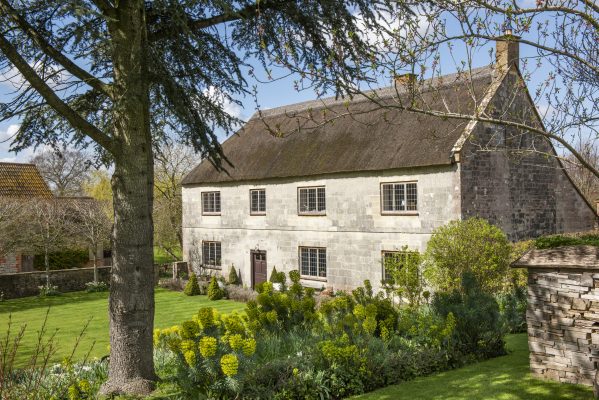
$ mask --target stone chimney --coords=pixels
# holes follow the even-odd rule
[[[496,68],[500,74],[504,72],[513,64],[519,67],[519,43],[520,37],[513,34],[513,30],[510,22],[508,22],[503,35],[496,39]]]

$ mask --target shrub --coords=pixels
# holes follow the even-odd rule
[[[537,249],[542,249],[553,248],[561,246],[586,245],[599,246],[599,234],[584,234],[579,236],[573,235],[556,235],[540,237],[535,240],[534,244]]]
[[[504,330],[509,333],[519,333],[526,332],[527,327],[526,318],[527,298],[526,291],[526,287],[516,286],[510,291],[502,293],[497,296],[501,318]]]
[[[472,273],[466,272],[462,278],[461,289],[456,289],[451,292],[437,292],[434,296],[431,306],[435,313],[446,319],[450,313],[455,317],[455,328],[453,338],[457,351],[462,355],[482,359],[505,354],[502,325],[498,305],[492,295],[485,293]]]
[[[478,218],[473,218],[465,220],[454,221],[434,230],[425,254],[425,277],[437,291],[452,291],[461,287],[460,283],[463,273],[470,272],[477,279],[482,289],[488,292],[495,293],[505,286],[505,280],[508,275],[511,247],[505,235],[499,228],[489,224],[486,220]]]
[[[232,265],[230,271],[228,279],[228,283],[231,285],[240,285],[241,282],[237,273],[236,269],[234,265]]]
[[[248,288],[240,286],[229,286],[227,289],[227,297],[231,300],[242,302],[247,302],[251,300],[255,300],[257,295],[254,291]]]
[[[390,285],[390,291],[396,295],[401,299],[406,299],[410,307],[417,307],[422,303],[423,295],[424,283],[420,269],[422,256],[416,251],[409,251],[406,245],[396,257],[391,257],[384,259],[386,275],[387,280],[383,283]]]
[[[276,266],[274,266],[271,272],[270,279],[269,277],[269,282],[274,283],[280,283],[279,280],[280,276],[278,272],[277,271]]]
[[[220,286],[216,278],[212,277],[208,286],[207,294],[209,299],[212,300],[219,300],[225,297],[225,293],[224,291]]]
[[[88,282],[84,285],[86,285],[86,292],[90,293],[97,292],[104,292],[109,290],[109,288],[108,284],[102,281],[97,281],[99,282]]]
[[[70,249],[64,251],[49,253],[49,265],[51,270],[79,268],[85,265],[89,260],[89,251],[86,249]],[[44,255],[35,255],[33,263],[35,270],[45,270],[44,259]]]
[[[42,297],[57,296],[61,294],[57,286],[50,284],[48,285],[43,285],[38,287],[38,288],[40,292],[39,296]]]
[[[188,296],[194,296],[199,295],[201,294],[201,290],[198,284],[198,282],[197,277],[195,273],[192,273],[186,285],[184,290],[184,294]]]

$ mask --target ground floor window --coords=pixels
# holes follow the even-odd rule
[[[300,272],[302,276],[322,278],[326,278],[327,274],[326,248],[306,247],[299,247],[300,261]]]
[[[383,265],[383,282],[388,283],[392,283],[393,279],[393,271],[400,270],[411,262],[417,262],[419,254],[417,251],[383,251],[382,263]]]
[[[204,241],[203,244],[202,251],[203,265],[208,266],[221,267],[221,242],[211,241]]]

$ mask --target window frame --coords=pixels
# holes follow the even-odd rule
[[[326,282],[328,278],[328,261],[327,248],[320,246],[298,246],[298,269],[300,273],[300,278],[306,280],[312,280],[317,281]],[[316,271],[317,275],[307,275],[303,274],[302,267],[302,252],[303,248],[308,250],[312,249],[317,250],[317,257],[318,263],[316,266]],[[320,264],[320,252],[324,250],[324,262],[325,260],[324,270],[325,276],[320,276],[319,270]]]
[[[222,270],[222,243],[221,241],[211,240],[206,240],[202,241],[202,267],[208,269]],[[215,259],[215,264],[209,264],[205,262],[204,246],[206,245],[210,245],[211,244],[218,244],[220,248],[219,250],[220,254],[220,259],[218,259],[218,264],[216,264],[216,260]],[[216,251],[215,249],[215,253],[216,255]]]
[[[249,189],[249,199],[250,215],[255,216],[261,216],[266,215],[266,189],[264,188],[257,188],[253,189]],[[264,211],[253,211],[252,208],[252,193],[255,192],[260,192],[260,191],[264,192]],[[259,203],[259,198],[258,200],[258,205]]]
[[[326,185],[316,185],[314,186],[301,186],[297,187],[297,214],[300,216],[326,216],[327,205],[326,194]],[[301,190],[311,190],[311,189],[315,190],[316,206],[318,209],[318,189],[324,189],[324,210],[320,211],[301,211],[301,202],[300,204],[301,195],[300,194]]]
[[[219,191],[204,191],[202,192],[201,193],[201,205],[202,215],[211,216],[217,216],[221,215],[222,205],[222,201],[221,192]],[[216,195],[214,194],[218,194],[219,200],[219,211],[205,211],[205,206],[206,204],[205,199],[205,195]]]
[[[418,188],[418,180],[410,180],[408,181],[403,181],[381,182],[379,190],[380,204],[380,211],[381,215],[419,215]],[[403,185],[404,189],[404,194],[406,201],[406,210],[384,210],[384,185]],[[407,210],[407,184],[416,184],[416,210]]]
[[[388,275],[386,273],[385,258],[387,254],[394,254],[406,256],[412,253],[418,253],[418,251],[416,250],[411,250],[407,249],[409,250],[382,250],[381,253],[381,262],[382,274],[382,278],[381,280],[384,285],[391,285],[392,282],[389,281],[386,275]]]

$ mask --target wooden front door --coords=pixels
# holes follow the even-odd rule
[[[257,284],[267,281],[267,269],[266,252],[262,251],[252,251],[251,255],[252,259],[252,286],[254,289]]]

